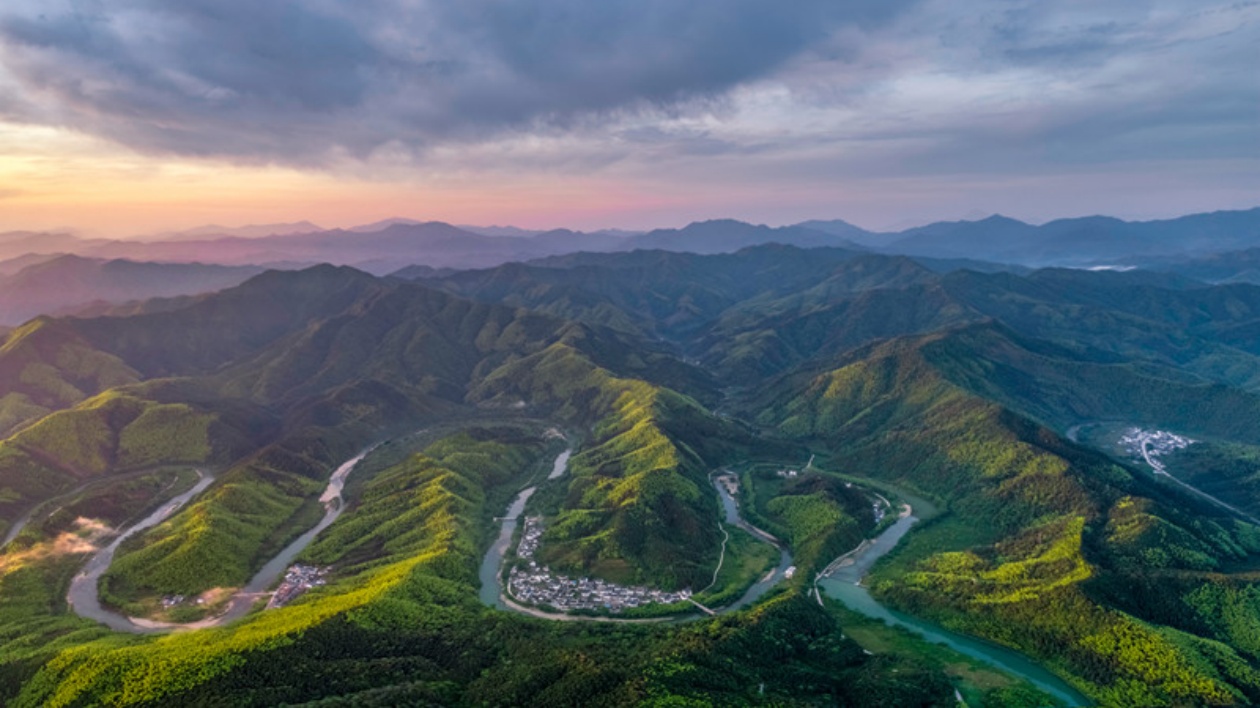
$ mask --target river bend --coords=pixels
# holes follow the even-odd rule
[[[325,513],[318,523],[289,544],[263,566],[244,587],[235,592],[221,614],[192,623],[175,623],[131,617],[103,608],[99,599],[99,580],[108,568],[120,544],[134,534],[163,522],[189,500],[210,485],[214,478],[199,471],[201,478],[193,488],[175,498],[116,538],[110,545],[93,555],[72,582],[66,599],[76,613],[83,617],[101,622],[115,630],[136,633],[151,633],[178,630],[193,630],[219,626],[244,616],[261,599],[270,596],[269,588],[274,585],[295,558],[325,529],[338,519],[345,507],[342,493],[347,477],[376,446],[364,450],[335,470],[319,499],[324,505]]]

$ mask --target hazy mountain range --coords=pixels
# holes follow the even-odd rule
[[[119,259],[109,260],[68,255],[54,256],[27,256],[0,263],[0,324],[18,324],[41,314],[69,314],[94,305],[125,303],[129,301],[217,291],[240,283],[264,269],[256,266],[227,266],[192,263],[146,263]]]
[[[0,233],[0,260],[32,254],[70,252],[93,258],[295,267],[325,262],[350,265],[381,275],[411,265],[463,268],[484,267],[575,252],[608,252],[655,249],[706,254],[732,252],[751,245],[773,242],[804,247],[832,246],[943,259],[966,259],[1041,267],[1055,265],[1076,267],[1137,265],[1159,257],[1182,258],[1260,247],[1260,209],[1192,215],[1170,220],[1132,222],[1106,217],[1063,219],[1036,226],[998,215],[977,221],[940,222],[895,233],[872,233],[842,221],[811,221],[784,227],[769,227],[728,220],[697,222],[678,229],[659,229],[644,233],[605,231],[586,233],[560,229],[539,232],[511,227],[458,227],[443,223],[393,219],[344,230],[322,230],[308,222],[239,228],[205,227],[151,240],[82,240],[66,234]]]

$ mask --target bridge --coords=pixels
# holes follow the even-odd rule
[[[688,601],[695,606],[705,613],[711,616],[716,616],[717,612],[709,608],[694,600],[695,599],[688,598]]]

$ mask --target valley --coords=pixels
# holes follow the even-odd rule
[[[877,537],[838,558],[815,577],[813,588],[819,604],[823,604],[823,597],[841,602],[846,608],[894,627],[902,627],[932,643],[938,643],[1028,682],[1037,689],[1069,706],[1088,706],[1090,700],[1060,678],[1023,655],[974,637],[958,634],[888,608],[876,601],[862,584],[871,566],[892,551],[918,520],[909,505],[905,505],[898,520]]]
[[[727,486],[715,481],[713,487],[721,499],[726,524],[748,531],[762,543],[772,546],[780,555],[779,564],[746,588],[735,588],[740,593],[732,604],[711,608],[699,602],[716,585],[726,560],[726,539],[719,554],[711,583],[695,593],[689,588],[676,592],[666,592],[643,587],[631,587],[589,578],[575,579],[551,573],[546,567],[540,567],[534,557],[542,532],[542,517],[525,515],[525,509],[538,487],[528,487],[518,494],[500,519],[501,528],[498,538],[488,551],[481,564],[481,599],[489,606],[512,610],[544,619],[611,621],[643,621],[658,614],[660,619],[692,620],[740,609],[755,602],[778,583],[791,575],[792,555],[776,539],[750,525],[740,516],[737,503]],[[546,482],[563,477],[572,449],[567,449],[558,455]],[[510,543],[523,519],[523,524],[512,562],[508,562]],[[622,612],[641,608],[638,612]]]
[[[1247,708],[1260,702],[1260,0],[869,2],[470,0],[435,2],[121,2],[0,1],[0,708]]]
[[[74,576],[66,596],[66,602],[80,616],[102,623],[114,630],[138,633],[159,629],[140,622],[102,608],[99,597],[98,586],[102,574],[107,571],[119,547],[128,537],[161,523],[191,499],[208,487],[215,479],[204,471],[198,471],[198,482],[189,490],[173,498],[159,509],[119,534],[110,544],[92,556],[80,572]]]
[[[0,348],[0,419],[0,514],[9,538],[0,567],[0,700],[20,705],[197,703],[228,697],[242,706],[388,694],[441,704],[627,704],[679,700],[757,704],[764,701],[951,705],[961,694],[969,705],[1245,705],[1260,698],[1255,568],[1260,567],[1260,483],[1256,479],[1259,349],[1244,331],[1260,318],[1260,287],[1172,284],[1136,272],[935,270],[906,257],[772,245],[713,255],[644,251],[557,257],[548,263],[384,279],[334,266],[262,274],[214,295],[106,318],[44,318],[9,332]],[[195,479],[161,470],[215,470]]]

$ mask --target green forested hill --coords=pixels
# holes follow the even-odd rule
[[[876,593],[902,608],[1021,649],[1072,675],[1087,693],[1108,704],[1250,703],[1260,699],[1260,657],[1236,640],[1242,628],[1225,617],[1239,605],[1218,599],[1252,592],[1254,572],[1226,570],[1260,566],[1260,532],[1223,509],[1080,448],[998,402],[1039,403],[1034,412],[1049,416],[1094,415],[1105,411],[1072,409],[1073,405],[1115,406],[1104,412],[1130,411],[1133,418],[1225,436],[1255,435],[1230,416],[1246,416],[1255,404],[1252,396],[1215,386],[1200,390],[1093,363],[1022,349],[997,327],[975,326],[936,335],[896,340],[850,354],[833,370],[772,387],[758,419],[790,436],[822,444],[846,472],[897,483],[943,501],[950,511],[914,536],[903,553],[877,573]],[[1115,600],[1135,578],[1165,578],[1172,590],[1163,606]]]
[[[559,519],[548,532],[548,560],[561,567],[590,570],[613,579],[675,588],[703,586],[712,569],[720,537],[713,519],[718,507],[706,479],[709,470],[747,448],[752,438],[738,427],[712,416],[693,400],[665,388],[621,377],[595,365],[569,344],[558,344],[494,372],[472,394],[479,401],[526,400],[552,408],[556,417],[572,425],[591,425],[583,450],[570,461],[571,480]]]
[[[1167,479],[1065,437],[1074,426],[1102,421],[1170,430],[1206,441],[1165,458],[1190,481],[1252,509],[1260,491],[1253,463],[1260,441],[1260,289],[1140,272],[978,270],[847,250],[766,245],[714,256],[646,251],[565,256],[477,271],[426,274],[416,283],[329,266],[262,274],[234,289],[92,318],[40,318],[0,337],[0,531],[27,524],[0,555],[0,702],[9,705],[419,704],[518,705],[954,705],[954,686],[974,705],[1044,704],[1030,686],[887,629],[846,632],[849,615],[810,593],[810,573],[875,533],[872,492],[932,500],[941,513],[918,524],[866,582],[882,603],[1022,651],[1105,706],[1242,705],[1260,703],[1260,528]],[[574,451],[564,475],[541,489],[530,511],[547,517],[537,560],[563,573],[674,590],[713,584],[719,557],[758,542],[723,519],[711,472],[729,467],[745,485],[746,516],[778,536],[801,571],[747,610],[675,625],[548,622],[485,608],[477,599],[478,566],[508,500],[545,477],[563,435]],[[329,582],[279,610],[256,611],[231,626],[154,637],[112,632],[69,611],[65,589],[92,551],[190,483],[192,466],[214,474],[214,483],[168,519],[122,543],[100,586],[107,605],[146,614],[164,597],[228,594],[325,513],[319,498],[332,470],[371,444],[389,440],[350,477],[344,512],[300,557],[327,568]],[[757,575],[774,549],[763,546],[746,571]],[[793,478],[773,471],[802,465],[812,452],[817,462]]]
[[[1083,354],[1019,335],[999,325],[989,323],[956,330],[923,343],[923,355],[950,380],[976,394],[1000,402],[1063,430],[1077,423],[1096,420],[1119,420],[1180,430],[1190,434],[1253,442],[1260,441],[1260,430],[1250,422],[1260,417],[1260,396],[1220,384],[1189,379],[1180,371],[1168,367],[1125,361],[1103,353]]]
[[[663,251],[636,251],[624,254],[584,254],[546,259],[535,264],[507,264],[490,270],[461,272],[425,281],[445,290],[482,301],[500,302],[548,312],[563,317],[604,324],[629,331],[676,337],[696,332],[728,308],[747,299],[788,294],[827,278],[859,254],[849,250],[830,248],[809,250],[774,244],[747,248],[737,253],[707,256]]]
[[[102,391],[138,381],[141,375],[117,356],[98,350],[68,322],[40,318],[9,333],[0,346],[0,435],[5,435],[25,423],[56,410],[68,407]]]
[[[39,461],[52,469],[8,495],[11,510],[29,507],[87,475],[123,471],[145,463],[214,462],[226,468],[218,483],[201,499],[167,523],[130,542],[119,556],[111,585],[116,600],[148,593],[196,593],[218,586],[239,586],[270,555],[312,521],[321,480],[357,446],[482,409],[550,416],[591,432],[590,449],[581,456],[588,479],[619,480],[618,485],[600,483],[607,500],[574,497],[572,514],[591,514],[591,503],[605,511],[584,521],[583,532],[607,534],[608,546],[584,550],[587,566],[599,555],[611,574],[679,587],[697,580],[716,560],[713,500],[700,491],[705,473],[723,451],[709,433],[720,428],[697,403],[662,386],[675,385],[704,397],[712,387],[705,375],[627,334],[506,306],[475,303],[420,286],[387,283],[353,270],[322,267],[296,273],[269,273],[182,310],[131,317],[50,322],[76,344],[91,340],[93,355],[107,361],[135,361],[136,371],[177,376],[165,389],[186,391],[206,412],[196,432],[174,415],[176,404],[157,404],[133,423],[91,401],[45,417],[9,445],[9,479],[26,479]],[[263,445],[244,457],[210,456],[206,430],[215,419],[233,409],[253,410],[281,421]],[[657,449],[643,448],[643,430],[660,437]],[[167,441],[179,454],[152,449],[154,437]],[[655,428],[663,418],[675,426],[669,432]],[[631,400],[647,412],[627,412]],[[552,385],[576,387],[558,395]]]

